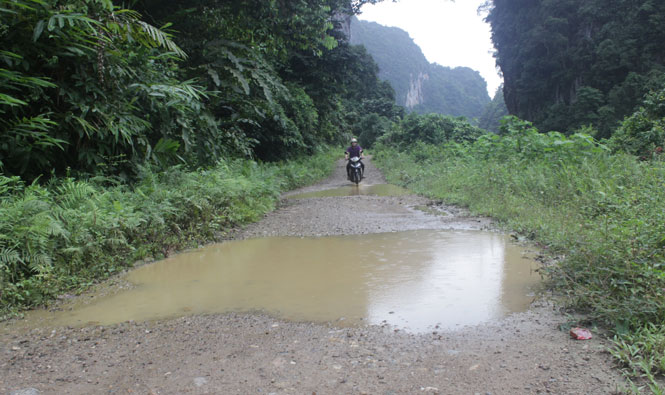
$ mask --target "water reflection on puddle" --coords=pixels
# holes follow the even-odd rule
[[[310,192],[287,196],[288,199],[320,198],[325,197],[335,197],[361,195],[384,196],[399,196],[411,194],[411,192],[401,187],[389,184],[380,184],[372,185],[360,184],[358,185],[348,185],[348,186],[320,191]]]
[[[510,243],[504,235],[474,231],[413,231],[357,236],[310,238],[267,238],[228,242],[186,253],[136,269],[126,277],[137,287],[105,297],[101,297],[90,304],[53,314],[48,320],[59,325],[109,324],[130,320],[148,320],[188,314],[260,310],[286,319],[336,323],[342,325],[387,323],[413,332],[429,331],[436,327],[452,329],[459,326],[479,324],[515,312],[526,310],[532,298],[532,289],[540,279],[535,272],[536,263],[523,257],[523,249]]]

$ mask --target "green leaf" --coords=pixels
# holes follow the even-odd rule
[[[34,29],[33,36],[33,42],[35,42],[38,40],[42,33],[44,29],[45,22],[44,20],[40,20],[36,25]]]
[[[207,71],[213,80],[214,84],[218,87],[222,84],[221,83],[219,75],[214,69],[210,68],[208,68]]]
[[[326,35],[323,41],[323,44],[326,49],[331,50],[337,47],[338,46],[338,42],[334,37]]]
[[[23,106],[28,104],[28,103],[19,99],[17,99],[11,96],[1,93],[0,94],[0,104],[4,105],[13,106]]]
[[[47,30],[49,31],[53,31],[56,25],[56,15],[55,15],[50,18],[49,19],[47,26]]]
[[[248,82],[242,74],[241,72],[236,69],[230,68],[231,67],[226,67],[226,68],[236,79],[241,85],[245,94],[249,96],[250,90],[249,84]]]

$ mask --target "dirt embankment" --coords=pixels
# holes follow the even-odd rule
[[[161,321],[80,328],[28,328],[12,323],[0,331],[0,393],[49,394],[135,393],[142,394],[227,394],[231,393],[296,394],[522,394],[545,393],[568,394],[607,394],[617,390],[623,383],[598,337],[585,342],[571,340],[566,333],[556,329],[566,318],[555,313],[547,303],[541,301],[529,310],[489,324],[449,332],[439,331],[417,335],[382,327],[337,328],[334,323],[327,325],[288,322],[260,314],[240,313],[187,317]],[[488,219],[469,216],[458,208],[436,205],[422,197],[407,195],[393,197],[355,196],[312,199],[285,199],[279,209],[238,233],[237,238],[272,236],[309,236],[370,233],[422,229],[489,229],[492,225]],[[324,182],[289,194],[347,186],[343,166],[341,162],[334,175]],[[386,182],[368,160],[365,184],[378,184]],[[429,215],[415,206],[427,206],[446,215]]]

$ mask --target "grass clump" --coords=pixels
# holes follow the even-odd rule
[[[665,372],[665,327],[662,325],[648,324],[633,332],[625,334],[621,336],[615,336],[613,343],[613,347],[610,351],[614,358],[621,364],[624,369],[624,374],[628,377],[636,377],[643,378],[646,382],[649,389],[656,394],[663,394],[663,389],[659,385],[656,379],[658,376],[662,377]],[[639,393],[640,388],[635,385],[631,380],[630,382],[635,393]]]
[[[0,312],[5,315],[21,309],[44,304],[60,293],[78,290],[130,266],[137,260],[162,258],[176,251],[220,238],[233,227],[258,220],[267,212],[273,209],[281,192],[319,179],[333,171],[334,153],[329,151],[303,159],[273,164],[264,164],[246,160],[221,161],[213,168],[189,171],[181,167],[174,167],[164,172],[156,173],[147,168],[142,171],[139,180],[133,185],[117,183],[112,179],[100,177],[83,180],[71,178],[56,178],[43,185],[27,185],[17,177],[0,176]]]

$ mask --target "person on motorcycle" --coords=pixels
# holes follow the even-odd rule
[[[350,165],[349,158],[356,157],[363,158],[363,149],[359,146],[356,138],[355,137],[351,139],[351,146],[346,149],[345,154],[345,158],[347,162],[346,170],[347,172],[347,177],[350,181],[351,177],[351,170]],[[363,176],[364,174],[364,163],[360,162]]]

